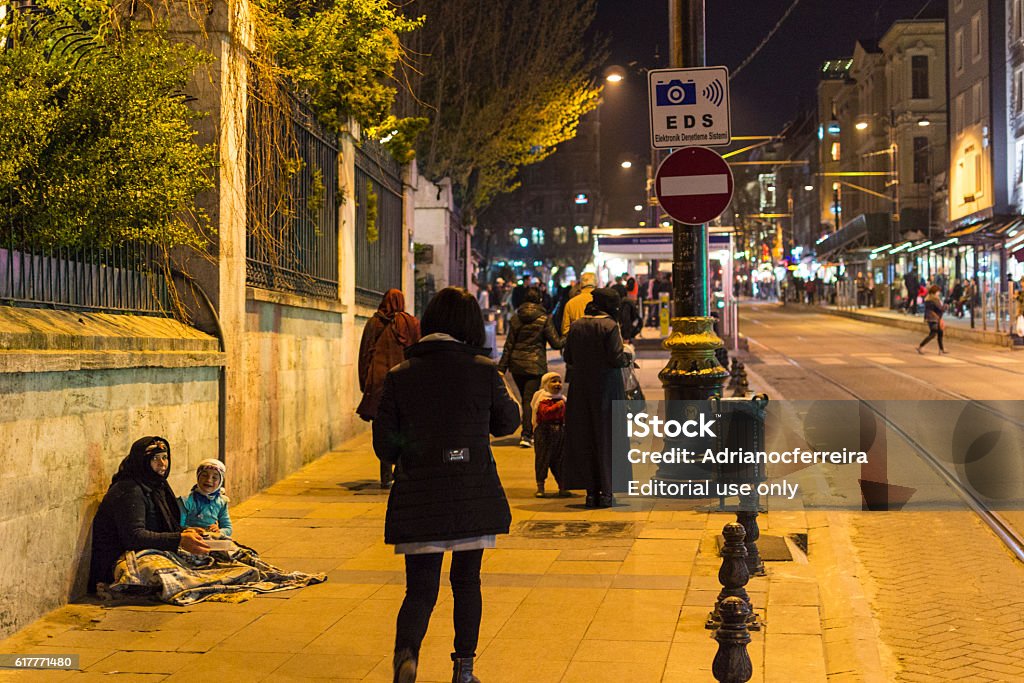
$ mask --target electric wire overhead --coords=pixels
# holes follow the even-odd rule
[[[748,65],[771,39],[795,8],[799,4],[800,0],[794,0],[778,21],[765,37],[754,49],[748,57],[734,70],[730,74],[730,81]]]

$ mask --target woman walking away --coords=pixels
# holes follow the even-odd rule
[[[372,421],[376,417],[383,390],[384,378],[390,369],[404,360],[404,349],[417,342],[420,336],[420,326],[416,318],[404,311],[405,302],[403,293],[397,289],[390,289],[384,296],[376,312],[365,325],[359,350],[358,363],[359,386],[364,395],[355,412],[365,421]],[[392,484],[392,467],[382,461],[380,465],[380,488],[386,488]]]
[[[566,449],[563,458],[561,486],[567,489],[587,489],[586,506],[592,508],[614,506],[612,491],[612,401],[626,399],[621,369],[631,361],[624,351],[617,318],[619,296],[612,289],[596,289],[584,317],[573,324],[566,339],[565,360],[572,374],[566,411]]]
[[[485,344],[483,320],[474,297],[464,289],[451,287],[439,291],[428,304],[422,318],[423,339],[406,350],[406,360],[386,375],[380,406],[373,424],[373,447],[382,462],[395,465],[395,480],[388,500],[384,541],[405,557],[406,595],[398,615],[394,661],[394,681],[415,682],[418,654],[438,595],[443,553],[452,551],[450,578],[454,600],[454,683],[480,683],[472,672],[482,612],[480,573],[483,549],[495,547],[495,535],[508,533],[512,515],[491,453],[489,435],[502,436],[513,433],[520,423],[519,407],[509,395]]]
[[[557,333],[552,320],[541,304],[541,292],[534,287],[525,291],[525,300],[512,317],[502,356],[498,364],[499,372],[510,370],[522,400],[522,425],[520,447],[529,449],[533,444],[533,422],[531,418],[531,406],[533,396],[540,386],[542,376],[547,372],[546,344],[557,350],[564,346],[564,338]]]
[[[941,300],[939,286],[934,284],[928,289],[928,293],[924,300],[925,318],[930,330],[928,336],[917,346],[917,352],[923,355],[923,347],[930,342],[933,338],[937,337],[940,354],[946,354],[943,344],[943,333],[945,326],[943,315],[946,309]]]
[[[557,372],[549,372],[542,377],[540,389],[534,394],[531,404],[532,417],[535,427],[535,471],[537,486],[535,497],[541,498],[545,497],[545,483],[549,469],[559,486],[558,497],[571,497],[572,493],[560,485],[561,462],[564,445],[565,401],[562,391],[562,377]]]

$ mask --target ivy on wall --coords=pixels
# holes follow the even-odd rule
[[[378,221],[378,196],[371,181],[367,181],[366,204],[366,236],[367,242],[371,244],[377,242],[379,238]]]

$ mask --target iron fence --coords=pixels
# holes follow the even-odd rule
[[[247,120],[248,142],[247,167],[247,236],[246,269],[247,284],[261,288],[329,299],[338,299],[338,145],[334,136],[319,125],[310,108],[291,97],[292,113],[285,121],[277,121],[270,109],[255,92],[251,97]]]
[[[403,240],[403,186],[400,166],[378,142],[364,139],[356,149],[355,162],[356,233],[355,252],[356,300],[364,305],[377,306],[386,290],[393,288],[402,289],[402,253],[408,247]],[[375,226],[368,225],[368,199],[371,193],[376,196],[376,215]],[[377,230],[373,240],[373,228]]]
[[[8,235],[0,246],[0,305],[163,316],[172,313],[172,303],[167,280],[162,270],[152,265],[160,262],[157,251],[152,245],[127,245],[110,249],[72,249],[68,248],[40,249],[30,247]]]

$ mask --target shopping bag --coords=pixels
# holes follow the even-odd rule
[[[627,397],[631,391],[638,390],[640,386],[640,383],[638,378],[631,363],[629,366],[622,368],[623,382]]]

